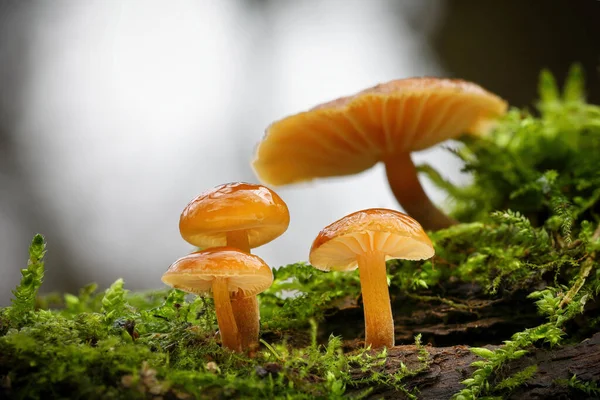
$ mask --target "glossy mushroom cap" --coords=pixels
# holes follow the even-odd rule
[[[200,294],[209,294],[212,289],[212,281],[216,278],[227,278],[229,292],[243,291],[246,296],[259,294],[270,287],[273,281],[272,271],[260,257],[246,253],[230,247],[220,247],[192,253],[179,259],[173,263],[162,277],[162,281],[169,286],[191,293]]]
[[[191,244],[203,248],[207,248],[227,245],[226,233],[233,231],[246,231],[250,248],[258,247],[271,241],[285,232],[289,224],[289,211],[283,200],[274,192],[265,186],[246,183],[230,183],[216,187],[201,194],[189,203],[181,214],[179,226],[182,237]]]
[[[397,155],[428,148],[438,143],[465,133],[480,133],[490,121],[505,113],[507,108],[506,102],[475,84],[466,81],[434,78],[410,78],[381,84],[352,96],[341,98],[318,106],[310,110],[280,120],[268,127],[264,139],[258,146],[253,166],[259,180],[272,185],[281,185],[310,180],[321,177],[349,175],[368,169],[378,162]]]
[[[372,251],[384,253],[386,260],[393,259],[421,260],[431,258],[434,254],[434,249],[430,240],[418,222],[401,212],[385,209],[368,209],[353,213],[335,222],[323,229],[314,241],[311,249],[309,258],[310,262],[315,268],[326,271],[344,271],[357,269],[357,255],[364,254]]]

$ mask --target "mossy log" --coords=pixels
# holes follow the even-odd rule
[[[569,345],[554,349],[538,349],[524,357],[505,366],[502,372],[506,375],[511,375],[533,365],[537,366],[537,372],[523,385],[510,394],[510,399],[561,399],[576,398],[580,399],[591,398],[579,393],[579,397],[573,397],[573,390],[565,383],[574,375],[585,381],[600,381],[600,332],[576,345]],[[448,347],[439,347],[427,346],[426,350],[430,355],[430,365],[424,372],[405,380],[405,387],[419,389],[418,397],[424,399],[449,399],[462,388],[461,382],[469,377],[475,369],[469,365],[479,358],[466,346],[459,345]],[[420,350],[414,345],[403,345],[395,347],[389,351],[385,369],[392,374],[403,362],[409,369],[418,367],[422,362],[419,358]],[[375,388],[368,398],[405,399],[410,398],[404,393],[385,388]],[[365,373],[356,371],[352,376],[359,380]],[[499,346],[484,346],[492,351]]]
[[[460,285],[443,289],[448,294],[443,298],[431,293],[418,295],[394,295],[396,343],[412,343],[415,335],[421,334],[429,357],[427,369],[422,368],[422,348],[413,344],[399,345],[388,351],[386,363],[380,371],[390,374],[396,373],[402,364],[409,370],[423,369],[420,373],[403,379],[403,390],[392,389],[385,385],[374,387],[368,398],[405,399],[411,398],[404,390],[417,394],[419,399],[450,399],[464,387],[461,382],[470,377],[476,368],[470,365],[481,358],[470,351],[470,347],[483,347],[493,351],[500,348],[500,344],[517,332],[540,325],[544,320],[536,312],[536,307],[526,299],[526,291],[507,293],[493,300],[488,299],[478,285]],[[586,328],[586,322],[598,314],[598,303],[592,302],[587,304],[585,313],[570,326],[573,336],[580,339],[579,343],[556,347],[536,348],[524,357],[506,364],[491,380],[496,382],[534,366],[536,371],[506,398],[512,399],[588,399],[597,398],[569,386],[569,380],[575,376],[582,381],[599,383],[600,379],[600,332],[595,333]],[[345,299],[339,303],[340,309],[332,310],[320,330],[322,341],[330,330],[344,337],[362,337],[362,310],[359,299]],[[360,339],[344,342],[346,351],[351,351],[363,345]],[[352,378],[358,381],[373,373],[356,370],[352,373]]]
[[[77,293],[38,297],[44,273],[45,240],[39,234],[33,239],[20,285],[13,292],[11,307],[0,308],[0,398],[170,399],[212,398],[285,399],[408,398],[466,400],[600,398],[600,107],[585,103],[581,68],[573,67],[561,93],[548,71],[541,74],[539,116],[513,108],[488,137],[463,139],[464,146],[455,151],[473,177],[472,185],[456,188],[428,166],[418,168],[455,200],[453,216],[463,223],[429,234],[436,251],[433,259],[415,262],[388,261],[387,268],[397,347],[383,351],[365,350],[361,288],[358,272],[322,272],[301,262],[275,269],[273,285],[260,295],[261,349],[251,354],[235,354],[221,347],[213,300],[190,296],[176,289],[144,293],[128,293],[121,278],[104,292],[97,293],[95,284],[86,286]]]
[[[437,346],[450,346],[459,344],[477,346],[499,343],[510,338],[513,333],[544,323],[544,318],[538,314],[534,303],[526,299],[528,292],[520,290],[502,295],[492,299],[484,294],[482,288],[477,285],[464,285],[453,287],[444,287],[444,297],[438,291],[425,291],[417,294],[392,294],[395,325],[396,344],[412,343],[416,335],[420,334],[424,343],[428,343]],[[319,330],[324,342],[331,333],[345,337],[361,337],[364,332],[362,309],[359,305],[360,299],[347,298],[337,303],[338,309],[329,309],[329,315]]]

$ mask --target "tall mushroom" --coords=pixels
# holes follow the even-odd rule
[[[179,226],[182,237],[190,243],[201,248],[210,248],[218,246],[229,246],[237,248],[248,253],[255,248],[274,240],[286,231],[289,224],[289,212],[286,204],[277,194],[265,186],[238,182],[218,186],[199,195],[186,206],[181,215]],[[239,330],[242,334],[242,348],[246,350],[258,346],[259,326],[259,309],[256,295],[241,291],[233,293],[232,306]]]
[[[359,272],[364,309],[366,345],[375,348],[394,347],[394,325],[387,282],[386,267],[386,260],[393,259],[420,260],[431,258],[434,254],[434,249],[430,240],[418,222],[403,213],[386,209],[367,209],[350,214],[324,228],[313,242],[309,258],[310,262],[315,268],[326,271],[346,271],[358,268]]]
[[[261,181],[271,185],[282,185],[325,177],[355,174],[371,167],[380,161],[385,164],[387,176],[391,189],[401,206],[428,229],[440,229],[456,223],[432,203],[421,186],[410,153],[428,148],[443,141],[456,137],[464,133],[477,134],[485,130],[490,121],[505,113],[508,105],[502,99],[473,83],[457,80],[430,78],[413,78],[392,81],[367,89],[355,95],[338,99],[275,122],[267,128],[265,137],[259,145],[253,163],[254,170]]]
[[[223,346],[235,352],[241,352],[244,332],[240,331],[233,313],[232,303],[230,299],[230,294],[242,291],[248,295],[256,295],[271,286],[273,279],[272,271],[260,257],[229,247],[219,247],[211,249],[192,253],[179,259],[169,267],[168,271],[162,276],[162,281],[169,286],[191,293],[200,294],[207,294],[212,293],[215,305],[216,314]]]

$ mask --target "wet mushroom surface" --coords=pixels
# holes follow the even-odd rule
[[[222,246],[230,246],[248,252],[252,249],[270,242],[281,235],[287,230],[290,218],[287,206],[283,200],[272,190],[262,185],[239,182],[234,182],[217,186],[202,193],[195,198],[186,206],[181,215],[179,225],[181,236],[192,245],[202,248],[208,248]]]

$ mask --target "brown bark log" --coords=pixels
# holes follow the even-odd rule
[[[434,291],[420,296],[392,293],[393,310],[396,344],[412,344],[416,334],[422,334],[422,343],[429,343],[435,346],[447,346],[460,345],[479,346],[499,344],[508,339],[515,333],[544,323],[545,319],[538,315],[534,302],[526,297],[529,292],[519,291],[505,294],[492,299],[482,294],[480,287],[473,285],[462,285],[442,294],[445,300],[439,299]],[[320,339],[325,342],[331,333],[346,338],[364,338],[364,330],[363,313],[360,299],[347,298],[335,305],[320,328]]]
[[[469,365],[480,358],[470,352],[469,346],[495,349],[517,332],[540,325],[547,321],[538,314],[534,302],[527,298],[528,291],[505,292],[492,299],[475,285],[451,285],[418,296],[392,292],[392,299],[396,338],[397,346],[390,350],[385,369],[391,373],[397,371],[401,362],[413,371],[423,365],[418,358],[418,350],[413,344],[415,335],[420,334],[431,357],[431,364],[427,370],[404,381],[408,389],[418,388],[422,399],[447,399],[465,387],[460,382],[470,377],[475,369]],[[596,382],[600,387],[600,333],[590,327],[589,319],[598,315],[599,303],[589,302],[583,315],[570,322],[566,327],[567,338],[581,343],[552,349],[532,349],[529,354],[504,366],[492,384],[534,364],[538,366],[537,372],[527,383],[510,394],[512,399],[583,399],[592,398],[558,383],[558,379],[570,379],[575,373],[580,380]],[[320,327],[320,339],[323,343],[331,333],[346,338],[360,338],[344,342],[346,352],[363,346],[362,308],[360,299],[347,298],[335,305]],[[384,387],[375,387],[370,398],[407,398],[404,393]],[[357,371],[355,377],[358,381],[364,373]]]
[[[573,390],[557,381],[570,379],[575,373],[581,381],[591,381],[600,384],[600,332],[578,344],[565,346],[555,349],[535,349],[522,358],[509,363],[502,368],[502,376],[507,377],[531,365],[538,365],[538,370],[528,382],[510,394],[510,399],[590,399],[595,398]],[[420,399],[447,399],[465,387],[460,382],[469,377],[475,369],[469,365],[480,358],[470,352],[468,346],[437,347],[427,346],[426,348],[430,355],[430,367],[420,374],[406,379],[405,384],[408,389],[418,388]],[[397,371],[401,362],[410,369],[416,369],[423,364],[418,358],[419,350],[413,345],[395,346],[390,352],[384,369],[391,374]],[[376,387],[370,394],[370,398],[401,399],[407,398],[404,393],[383,387]],[[365,373],[356,370],[354,377],[359,380]],[[492,351],[499,346],[484,346]]]

